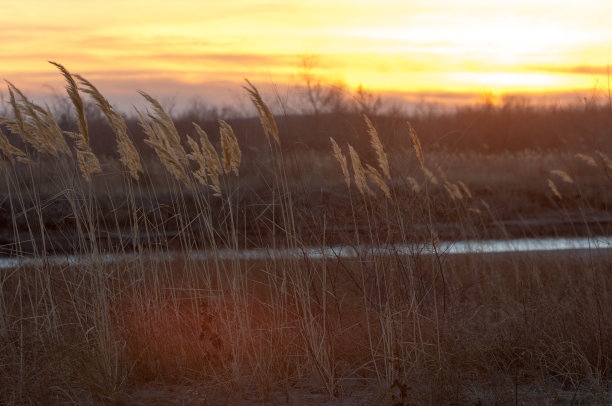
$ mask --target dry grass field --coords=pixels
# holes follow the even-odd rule
[[[0,271],[0,404],[31,404],[379,404],[394,405],[463,404],[610,404],[612,400],[612,251],[608,249],[554,252],[452,255],[439,250],[441,240],[552,236],[610,236],[611,159],[604,147],[585,151],[571,148],[457,152],[433,148],[405,121],[408,143],[388,145],[375,117],[359,116],[361,143],[331,134],[324,151],[282,147],[288,138],[256,88],[249,82],[244,87],[258,113],[261,141],[244,146],[230,122],[219,120],[214,133],[195,123],[182,131],[157,100],[141,91],[149,107],[136,113],[144,144],[135,143],[127,120],[113,108],[92,83],[56,64],[65,79],[74,117],[66,130],[48,108],[35,104],[9,82],[9,110],[0,118],[2,162],[0,254],[21,261]],[[87,99],[91,99],[114,135],[112,156],[92,150],[95,135],[88,121]],[[363,248],[355,258],[307,256],[307,248],[338,245]],[[255,247],[266,248],[269,254],[255,260],[220,254]],[[393,251],[394,243],[413,247],[410,253]],[[275,256],[280,248],[290,248],[296,255]],[[57,261],[73,253],[81,254],[78,261]],[[205,259],[190,255],[197,249],[209,253]],[[384,255],[376,247],[391,247]]]

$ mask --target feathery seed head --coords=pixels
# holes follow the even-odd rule
[[[239,168],[241,160],[241,151],[236,137],[231,126],[226,122],[222,120],[219,120],[222,147],[224,159],[224,169],[226,174],[233,170],[235,175],[238,175]]]
[[[424,174],[428,181],[435,185],[439,184],[438,180],[434,174],[428,168],[424,167],[421,168]]]
[[[77,118],[79,130],[86,142],[89,143],[89,137],[87,120],[86,120],[83,102],[79,94],[77,85],[69,71],[62,65],[53,61],[49,61],[49,63],[54,65],[59,69],[66,80],[67,83],[66,88],[68,95],[74,107]]]
[[[367,184],[367,182],[365,174],[365,170],[357,153],[349,143],[349,154],[351,158],[351,163],[353,168],[355,184],[362,195],[373,195],[373,193]]]
[[[575,155],[575,157],[581,160],[589,166],[593,167],[597,167],[597,164],[593,158],[589,155],[581,153],[579,153]]]
[[[411,188],[414,193],[419,193],[421,189],[421,188],[418,182],[412,177],[409,176],[406,178]]]
[[[385,153],[377,131],[368,117],[364,114],[364,119],[368,128],[368,133],[370,136],[370,140],[371,144],[377,155],[378,162],[379,166],[387,180],[391,180],[389,165],[386,153]]]
[[[348,169],[347,160],[346,156],[342,153],[340,148],[335,140],[330,136],[330,142],[331,140],[334,156],[338,163],[340,164],[344,179],[348,187],[350,187],[350,175]]]
[[[135,146],[127,134],[127,127],[122,116],[117,113],[112,107],[108,101],[98,90],[93,84],[79,75],[74,75],[81,83],[85,88],[80,89],[91,96],[100,110],[105,116],[110,126],[117,137],[117,149],[120,155],[120,160],[124,166],[128,169],[131,177],[137,181],[139,178],[139,173],[144,173],[139,155]]]
[[[600,151],[595,151],[603,162],[607,170],[612,170],[612,160],[604,153]]]
[[[409,134],[412,140],[414,149],[421,168],[425,168],[424,161],[424,157],[420,141],[415,130],[410,123],[408,123],[409,129]]]
[[[562,170],[551,170],[550,173],[558,177],[564,182],[571,184],[574,183],[573,179],[570,177],[568,173]]]
[[[368,174],[371,178],[379,187],[383,192],[387,198],[391,199],[391,194],[390,190],[382,176],[378,171],[377,169],[372,166],[373,165],[366,164],[366,167],[368,171]]]
[[[550,179],[547,180],[547,181],[549,189],[552,191],[553,195],[557,197],[558,199],[562,199],[562,196],[559,191],[554,182]]]
[[[279,130],[273,115],[263,100],[256,87],[246,78],[247,86],[242,87],[248,92],[252,102],[256,109],[265,134],[269,142],[270,136],[274,139],[276,143],[280,146]]]
[[[467,185],[463,182],[462,181],[458,181],[458,184],[463,192],[463,194],[469,198],[470,199],[472,199],[472,194],[470,190]]]

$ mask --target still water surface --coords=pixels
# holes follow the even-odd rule
[[[273,259],[294,257],[319,259],[324,258],[355,258],[361,255],[408,255],[412,254],[431,255],[437,253],[443,255],[501,253],[515,252],[520,253],[538,251],[546,252],[580,250],[603,250],[612,248],[612,237],[592,237],[588,238],[550,238],[528,239],[445,241],[441,242],[434,248],[431,244],[399,245],[392,245],[381,247],[361,246],[357,247],[343,246],[319,247],[305,247],[297,249],[249,249],[241,250],[221,249],[217,251],[216,256],[221,259]],[[87,263],[93,259],[91,255],[59,255],[45,257],[46,262],[54,265]],[[0,258],[0,269],[7,269],[27,265],[36,265],[42,263],[41,259],[26,257],[14,258]],[[126,254],[101,254],[95,260],[106,263],[138,260],[135,253]],[[146,260],[167,260],[186,254],[175,252],[168,253],[151,253],[146,256]],[[215,257],[215,253],[210,250],[189,251],[190,258],[197,260],[203,260]]]

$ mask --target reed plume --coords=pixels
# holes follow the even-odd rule
[[[368,128],[368,134],[370,135],[370,139],[371,145],[375,151],[377,155],[378,164],[384,175],[387,180],[391,180],[389,165],[386,153],[385,153],[377,131],[368,117],[364,114],[364,119]]]
[[[71,153],[62,131],[57,123],[48,107],[45,109],[33,103],[17,88],[11,83],[7,81],[9,93],[9,103],[13,110],[14,119],[0,118],[0,122],[8,127],[10,131],[18,135],[27,143],[33,146],[35,150],[41,153],[48,153],[56,157],[61,153],[68,155]],[[17,102],[16,95],[21,99]]]
[[[603,162],[607,170],[612,170],[612,160],[604,153],[600,151],[596,151],[596,153],[600,158]]]
[[[461,189],[462,190],[464,195],[467,196],[470,200],[473,197],[471,192],[467,185],[463,182],[462,181],[458,181],[458,184]]]
[[[57,67],[61,72],[67,82],[66,89],[68,95],[74,107],[77,118],[79,131],[86,144],[89,144],[89,137],[88,126],[85,114],[83,102],[79,94],[77,85],[69,71],[62,65],[52,61],[47,61],[51,64]]]
[[[101,172],[101,167],[98,159],[93,152],[89,144],[89,137],[88,126],[85,114],[83,102],[78,91],[77,85],[69,71],[63,65],[50,61],[48,61],[59,69],[67,82],[66,89],[70,99],[74,107],[78,125],[79,133],[67,132],[75,141],[77,160],[79,167],[85,179],[90,182],[93,174]]]
[[[593,167],[597,167],[597,163],[595,162],[594,158],[589,155],[581,153],[579,153],[574,156],[579,159],[585,163],[589,166]]]
[[[235,176],[239,174],[239,168],[241,160],[241,151],[236,137],[231,126],[226,122],[219,119],[221,142],[224,160],[224,169],[225,173],[234,172]]]
[[[109,124],[117,138],[117,149],[119,153],[121,162],[128,170],[132,179],[139,180],[139,173],[144,173],[139,154],[135,146],[127,134],[127,127],[123,117],[114,110],[108,101],[98,90],[93,84],[79,75],[74,75],[81,83],[85,88],[80,89],[91,96],[100,110],[105,116]]]
[[[439,184],[438,180],[431,170],[425,167],[423,167],[421,168],[425,176],[428,181],[435,185],[437,185]]]
[[[421,189],[421,188],[418,182],[412,177],[409,176],[406,178],[411,188],[414,193],[419,193]]]
[[[424,157],[420,141],[415,130],[410,123],[408,123],[409,129],[409,134],[412,140],[414,149],[421,168],[425,169],[424,161]]]
[[[12,163],[16,160],[23,163],[28,163],[30,161],[25,152],[18,148],[12,145],[0,127],[0,150],[5,157]]]
[[[369,164],[366,164],[367,172],[370,177],[373,181],[383,192],[387,198],[391,199],[391,194],[390,190],[383,177],[376,168]]]
[[[158,140],[173,150],[172,153],[181,164],[186,164],[188,161],[187,155],[180,141],[180,137],[172,119],[157,100],[145,92],[143,91],[138,91],[141,96],[146,99],[153,108],[154,114],[148,113],[148,117],[153,123],[152,128],[154,128],[158,136]]]
[[[575,183],[574,182],[572,178],[570,177],[568,173],[562,170],[551,170],[550,173],[558,177],[564,182],[571,184]]]
[[[187,157],[198,165],[198,168],[193,173],[194,176],[199,183],[205,186],[208,186],[207,176],[206,169],[206,160],[203,154],[200,146],[196,140],[190,136],[187,136],[187,143],[192,151],[186,155]]]
[[[349,143],[349,152],[351,159],[351,163],[353,168],[355,184],[362,195],[373,195],[372,191],[367,184],[367,182],[365,174],[365,170],[357,153]]]
[[[452,183],[447,180],[445,181],[444,182],[444,187],[447,191],[452,199],[455,200],[462,200],[463,198],[463,194],[462,194],[460,189],[457,185]]]
[[[254,85],[246,78],[247,86],[242,87],[248,92],[252,102],[256,109],[265,134],[269,141],[271,136],[275,141],[280,146],[279,130],[273,115],[263,100],[260,94]]]
[[[209,177],[212,183],[211,186],[218,196],[221,194],[221,189],[219,176],[223,171],[219,157],[214,147],[210,141],[205,131],[200,126],[195,123],[192,123],[199,137],[203,155],[206,161],[206,166]]]
[[[437,173],[438,177],[442,182],[443,183],[450,183],[446,174],[440,165],[436,162],[434,165],[435,172]]]
[[[554,182],[550,179],[547,180],[549,181],[547,181],[549,189],[552,191],[553,195],[557,197],[558,199],[562,199],[562,196]]]
[[[344,179],[347,187],[350,187],[350,175],[348,170],[347,159],[345,155],[342,152],[336,141],[330,136],[330,142],[331,140],[334,156],[338,163],[340,164]]]
[[[171,174],[178,180],[183,183],[188,187],[191,187],[191,183],[177,151],[173,148],[168,139],[163,128],[158,125],[157,121],[153,121],[153,125],[149,124],[143,114],[137,109],[135,109],[139,119],[139,123],[148,138],[144,140],[146,144],[153,148],[162,163]]]

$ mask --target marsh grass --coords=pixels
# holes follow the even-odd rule
[[[249,81],[245,88],[253,102],[267,137],[268,155],[257,173],[267,190],[256,189],[242,179],[242,153],[231,125],[220,120],[218,134],[209,135],[196,123],[189,138],[182,138],[168,113],[151,95],[141,92],[150,109],[136,114],[159,164],[143,161],[125,129],[124,121],[90,82],[55,63],[65,78],[80,133],[63,135],[48,110],[34,104],[9,83],[11,114],[0,122],[25,145],[19,149],[2,136],[4,194],[10,205],[8,227],[13,233],[11,246],[2,251],[13,257],[33,256],[41,260],[38,266],[21,265],[0,272],[0,398],[4,404],[47,403],[137,402],[131,389],[152,382],[164,385],[203,385],[208,392],[272,399],[280,391],[288,401],[295,391],[324,393],[328,399],[366,399],[378,404],[501,404],[558,400],[605,404],[610,401],[609,372],[612,353],[612,278],[609,251],[566,254],[474,255],[450,256],[438,250],[442,222],[453,222],[452,236],[486,235],[486,225],[497,220],[489,203],[476,198],[478,192],[456,169],[455,156],[426,154],[414,129],[409,127],[413,150],[388,155],[371,118],[363,118],[374,160],[367,158],[352,145],[331,140],[329,156],[321,159],[324,174],[335,170],[337,182],[323,179],[335,195],[342,195],[340,210],[324,204],[319,212],[301,210],[299,185],[308,185],[316,174],[304,171],[281,147],[283,136],[263,98]],[[581,171],[597,171],[589,180],[601,188],[609,188],[609,158],[602,152],[589,158],[571,157],[542,169],[541,186],[547,194],[547,178],[571,179],[547,196],[555,210],[579,209],[586,219],[592,208],[581,200],[570,201],[566,196],[593,189],[579,182]],[[92,97],[112,126],[120,157],[119,163],[108,163],[93,156],[81,92]],[[274,256],[276,248],[324,247],[340,238],[343,245],[369,247],[355,259]],[[69,240],[73,251],[86,254],[84,263],[56,265],[45,259],[57,249],[49,235]],[[220,249],[240,250],[255,245],[269,249],[270,256],[262,260],[227,259],[215,254]],[[373,249],[395,243],[412,244],[413,253],[384,255]],[[49,201],[62,200],[61,221],[47,221]],[[102,256],[135,252],[134,258],[120,262],[103,262]],[[204,261],[189,253],[204,246],[213,256]],[[542,166],[541,160],[527,158],[520,161]],[[255,195],[248,205],[243,195]],[[423,254],[430,247],[436,254]]]

